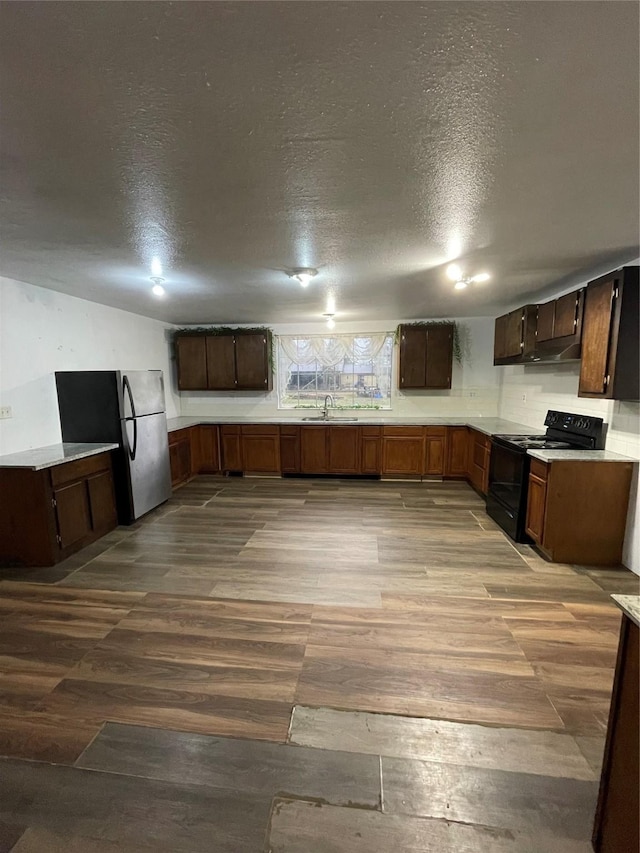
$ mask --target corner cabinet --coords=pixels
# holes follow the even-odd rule
[[[400,325],[399,372],[399,389],[451,389],[454,325],[450,323],[435,323],[422,325]]]
[[[0,468],[0,565],[50,566],[99,538],[117,526],[117,517],[112,472],[111,454],[107,452],[40,470],[9,468]]]
[[[638,267],[626,267],[588,283],[586,290],[582,337],[582,353],[578,397],[627,400],[640,400],[639,297]]]
[[[215,335],[203,333],[177,334],[175,341],[178,381],[179,390],[224,391],[272,391],[272,379],[271,360],[272,340],[271,331],[237,331]]]
[[[542,553],[553,562],[593,565],[617,565],[621,562],[632,473],[634,463],[621,461],[555,460],[549,464],[535,458],[531,462],[528,485],[526,531]]]

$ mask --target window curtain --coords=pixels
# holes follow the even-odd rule
[[[340,335],[278,336],[279,341],[282,351],[292,362],[296,364],[317,362],[324,367],[333,367],[341,363],[346,359],[350,361],[371,361],[377,357],[391,333],[387,332],[359,336],[354,334]]]

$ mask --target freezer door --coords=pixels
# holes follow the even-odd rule
[[[120,392],[122,403],[121,410],[124,418],[136,417],[165,412],[165,402],[163,373],[159,370],[122,372]]]
[[[131,499],[131,521],[140,517],[168,499],[172,494],[166,419],[164,412],[123,421],[123,440],[128,470]]]

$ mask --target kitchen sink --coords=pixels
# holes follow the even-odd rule
[[[302,418],[303,421],[309,421],[329,423],[343,422],[357,422],[359,418],[353,417],[330,417],[326,418],[322,416],[310,416]]]

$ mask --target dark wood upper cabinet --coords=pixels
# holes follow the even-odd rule
[[[451,387],[453,348],[453,333],[454,327],[452,323],[439,323],[416,326],[404,325],[400,328],[399,374],[399,389],[447,389]]]
[[[639,311],[639,290],[638,267],[626,267],[590,282],[586,289],[582,335],[582,355],[578,396],[626,400],[640,400],[639,337],[640,332]]]
[[[182,390],[201,390],[207,388],[207,364],[206,341],[204,336],[185,335],[176,337],[176,350],[178,377],[178,387]]]
[[[535,351],[538,305],[526,305],[496,319],[495,324],[494,347],[494,365],[518,363],[531,360]]]
[[[235,335],[235,350],[237,390],[271,390],[272,375],[269,364],[270,360],[270,351],[271,343],[269,334],[261,333],[244,333]]]
[[[581,330],[579,328],[582,317],[582,309],[584,290],[582,289],[575,292],[567,294],[559,298],[554,301],[554,318],[553,339],[567,338],[575,334]]]
[[[555,301],[538,305],[537,330],[537,336],[538,342],[550,340],[554,338],[555,312]]]
[[[178,386],[180,390],[203,390],[218,391],[241,390],[268,391],[272,389],[271,350],[272,343],[271,333],[267,331],[256,332],[239,330],[222,334],[179,334],[176,338],[176,352],[178,368]]]
[[[234,337],[232,335],[206,336],[207,383],[205,387],[209,390],[237,390]]]

